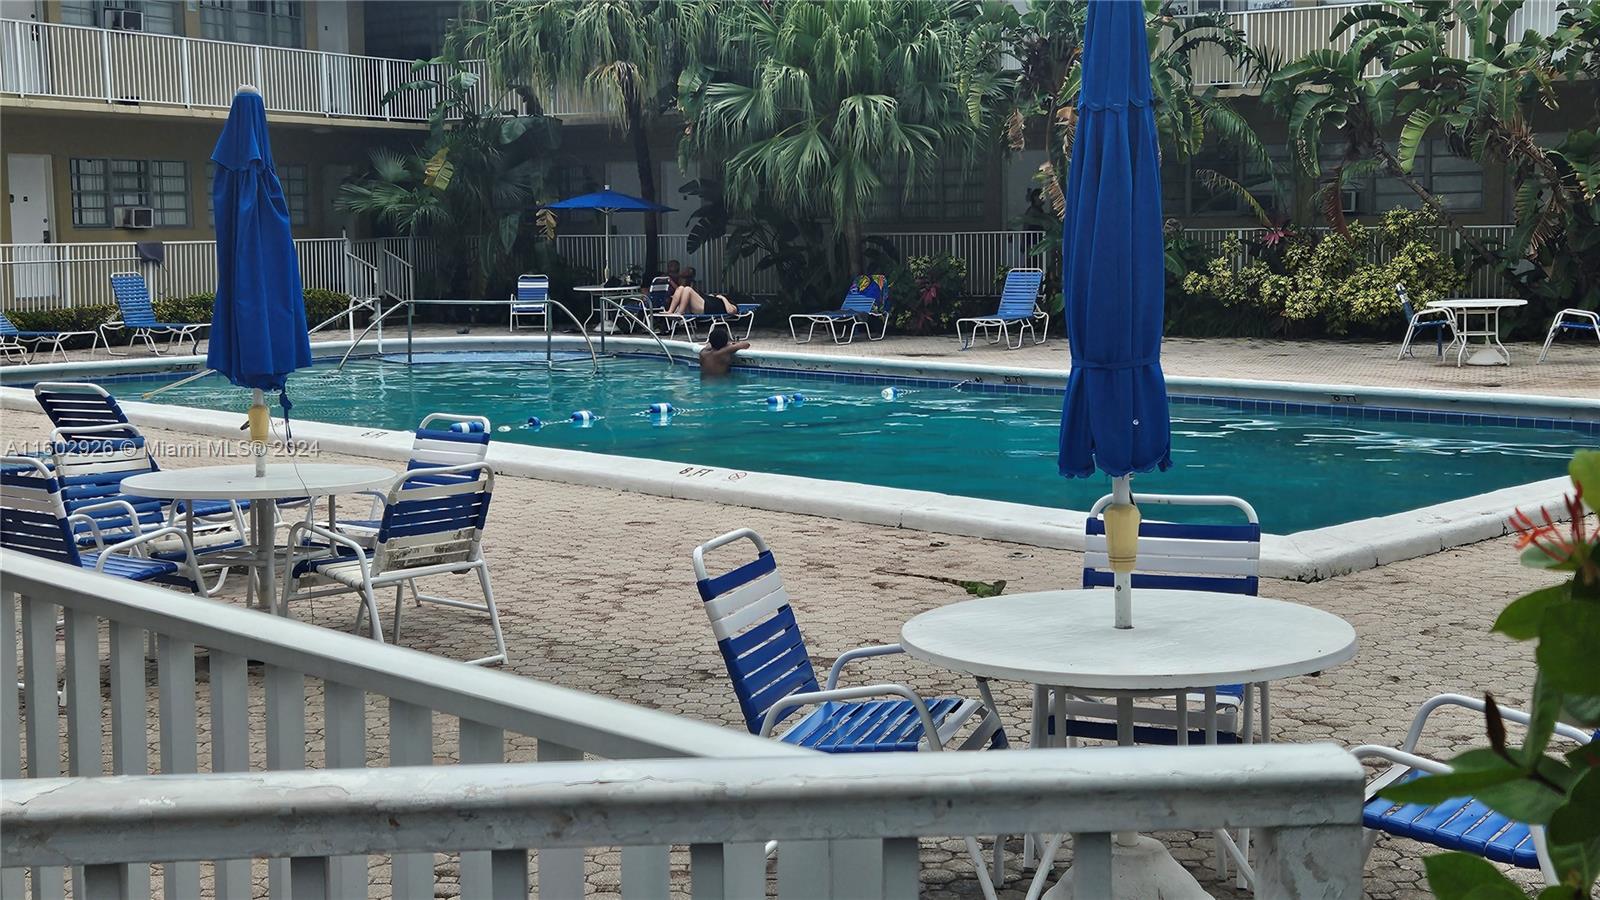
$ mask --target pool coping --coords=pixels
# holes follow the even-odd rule
[[[552,481],[840,519],[1053,548],[1082,550],[1085,512],[904,489],[492,441],[489,458],[498,472]],[[1403,512],[1293,533],[1263,535],[1262,575],[1316,581],[1509,534],[1508,515],[1517,508],[1563,516],[1566,478],[1551,478]],[[1065,374],[1020,368],[751,351],[746,358],[753,368],[828,370],[937,381],[972,381],[971,376],[1027,377],[1027,383],[1008,385],[1032,390],[1065,378]],[[1567,418],[1575,422],[1600,423],[1600,402],[1524,395],[1484,395],[1431,390],[1425,397],[1433,409],[1529,420]],[[1351,396],[1359,406],[1368,397],[1410,402],[1423,396],[1398,389],[1172,377],[1168,387],[1176,396],[1194,389],[1223,391],[1242,400],[1290,403],[1270,398]],[[399,461],[409,458],[411,432],[301,421],[293,423],[295,439],[317,443],[320,450]],[[242,414],[129,400],[119,401],[135,423],[236,440]],[[203,358],[177,357],[7,367],[5,381],[39,381],[64,376],[81,378],[99,373],[162,372],[198,368]],[[418,349],[526,350],[544,337],[457,336],[416,339]],[[30,389],[0,386],[0,409],[37,411]],[[654,340],[607,338],[625,348],[659,354]],[[318,358],[343,352],[346,341],[314,344]],[[672,340],[671,349],[692,353],[695,345]],[[563,337],[556,342],[583,347],[579,338]]]

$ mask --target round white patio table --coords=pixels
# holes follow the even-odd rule
[[[918,615],[902,626],[901,644],[911,656],[983,679],[1019,681],[1035,685],[1034,745],[1043,747],[1041,698],[1048,690],[1116,697],[1119,743],[1132,744],[1134,697],[1183,693],[1237,683],[1256,684],[1320,671],[1353,658],[1358,644],[1354,628],[1338,616],[1307,606],[1259,597],[1210,592],[1143,589],[1133,592],[1134,628],[1121,630],[1114,628],[1113,590],[1059,590],[992,597],[959,602]],[[1120,836],[1113,844],[1114,897],[1207,898],[1197,883],[1154,839]],[[1047,873],[1053,853],[1047,852],[1039,870]],[[1067,893],[1058,886],[1052,898]]]
[[[276,526],[275,501],[306,497],[312,498],[388,488],[397,474],[380,466],[294,462],[268,464],[265,476],[256,477],[254,464],[197,467],[165,470],[128,477],[121,482],[123,491],[137,496],[170,500],[251,500],[251,533],[250,564],[257,596],[262,606],[287,616],[278,600],[276,588],[275,541]]]
[[[1448,309],[1456,316],[1456,340],[1460,345],[1458,352],[1458,368],[1461,364],[1480,366],[1510,365],[1510,354],[1499,338],[1499,314],[1502,309],[1526,306],[1527,300],[1511,298],[1451,298],[1429,302],[1428,307]],[[1483,338],[1483,343],[1468,356],[1469,339],[1474,337]],[[1479,327],[1471,327],[1471,316],[1480,316]]]
[[[615,286],[595,285],[583,285],[572,288],[576,292],[583,293],[589,298],[590,312],[584,321],[585,327],[591,319],[598,317],[600,322],[599,329],[603,342],[605,334],[616,329],[614,318],[608,320],[606,307],[601,302],[602,298],[613,295],[642,294],[646,289],[644,285],[619,285]]]

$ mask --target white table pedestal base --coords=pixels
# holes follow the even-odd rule
[[[1188,872],[1172,857],[1163,844],[1149,836],[1139,835],[1131,845],[1112,839],[1112,890],[1109,900],[1210,900],[1210,896]],[[1074,890],[1074,869],[1069,869],[1057,884],[1044,894],[1044,900],[1073,900],[1077,895]],[[1084,896],[1078,900],[1108,900],[1100,896]]]

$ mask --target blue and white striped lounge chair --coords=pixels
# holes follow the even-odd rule
[[[538,327],[547,328],[550,322],[548,305],[549,291],[549,278],[544,274],[523,274],[518,278],[515,290],[510,299],[509,329],[514,331],[523,326],[523,320],[537,320]]]
[[[1169,523],[1144,518],[1139,527],[1138,568],[1131,580],[1134,588],[1220,592],[1255,596],[1258,592],[1261,531],[1255,509],[1241,498],[1218,495],[1135,494],[1134,502],[1141,506],[1229,507],[1239,512],[1245,521],[1232,525]],[[1182,743],[1248,743],[1253,739],[1252,712],[1258,691],[1261,699],[1261,734],[1264,741],[1268,725],[1267,686],[1221,685],[1212,692],[1197,692],[1176,698],[1181,705],[1199,704],[1199,723],[1180,739],[1176,709],[1135,707],[1135,743],[1172,745]],[[1113,587],[1114,574],[1109,568],[1103,511],[1113,500],[1108,494],[1092,505],[1085,527],[1085,550],[1082,584],[1085,589]],[[1116,706],[1095,701],[1066,702],[1065,734],[1071,738],[1116,739]]]
[[[407,471],[469,465],[485,461],[489,449],[492,429],[490,420],[485,417],[435,412],[425,416],[416,430]],[[336,530],[369,548],[374,544],[380,526],[387,494],[379,492],[367,492],[372,498],[372,505],[367,517],[363,519],[337,520]],[[474,469],[470,476],[452,476],[443,480],[449,481],[478,476],[480,470]]]
[[[340,532],[311,521],[298,522],[291,528],[288,539],[290,576],[283,587],[283,609],[290,601],[354,592],[360,595],[355,628],[360,631],[363,617],[370,617],[372,638],[384,641],[375,592],[390,587],[395,589],[393,641],[400,642],[404,590],[408,585],[415,600],[488,614],[496,652],[469,662],[476,664],[506,663],[508,656],[498,612],[493,597],[487,563],[482,554],[482,538],[495,478],[486,462],[467,465],[414,469],[397,477],[385,495],[383,512],[371,549]],[[483,596],[482,604],[417,592],[415,580],[432,576],[476,573]]]
[[[91,548],[81,546],[77,534],[81,527],[100,537],[93,514],[102,510],[88,506],[76,514],[69,514],[64,503],[61,482],[38,458],[9,456],[0,459],[0,546],[85,569],[140,582],[156,582],[183,587],[206,597],[204,583],[194,574],[199,570],[182,529],[170,526],[148,531],[108,544],[96,539]],[[180,549],[176,559],[153,558],[146,553],[158,542],[174,543]],[[112,501],[101,506],[115,506],[121,501]],[[132,510],[124,510],[123,515],[133,515]]]
[[[1415,355],[1410,347],[1415,336],[1432,334],[1435,338],[1437,354],[1441,359],[1447,344],[1444,338],[1447,332],[1452,345],[1458,338],[1455,313],[1448,309],[1433,307],[1417,310],[1412,303],[1404,284],[1397,283],[1395,287],[1408,327],[1397,359]]]
[[[958,749],[1005,748],[1007,741],[985,682],[978,681],[983,701],[954,697],[925,699],[906,685],[887,683],[840,689],[838,682],[844,667],[852,661],[904,652],[899,644],[859,647],[840,654],[829,671],[825,688],[819,685],[772,552],[762,538],[751,529],[737,529],[700,545],[692,553],[697,586],[749,732],[828,753],[849,753],[942,750],[974,715],[980,715],[977,726]],[[715,577],[706,570],[705,554],[729,544],[747,540],[755,547],[757,558]],[[974,837],[965,838],[986,898],[994,900],[993,884]],[[776,728],[805,706],[812,709],[778,734]]]
[[[686,338],[698,342],[697,327],[702,325],[706,327],[705,335],[709,337],[710,332],[720,326],[728,331],[729,336],[733,337],[735,326],[742,322],[744,326],[744,334],[738,340],[747,340],[753,328],[754,317],[762,304],[756,303],[735,303],[735,312],[678,313],[672,314],[660,312],[654,314],[655,322],[667,324],[669,337],[675,335],[679,327],[683,328]],[[709,302],[716,295],[704,294]]]
[[[886,275],[862,275],[852,282],[839,309],[814,313],[794,314],[789,317],[791,336],[795,343],[809,343],[813,338],[816,327],[826,324],[836,344],[852,344],[857,328],[865,328],[869,341],[878,341],[885,337],[891,309],[890,293]],[[798,337],[797,325],[803,322],[808,324],[808,335],[803,340]],[[880,327],[876,336],[872,333],[872,322],[877,322]]]
[[[0,311],[0,355],[22,362],[32,362],[40,348],[46,345],[51,346],[50,359],[54,360],[58,353],[65,360],[65,341],[75,337],[96,335],[94,331],[20,330],[4,313]]]
[[[99,326],[96,343],[104,342],[108,353],[112,353],[109,335],[110,331],[130,331],[129,348],[137,340],[143,340],[152,352],[159,355],[162,351],[155,343],[154,336],[164,334],[168,336],[168,348],[179,346],[185,340],[189,340],[193,354],[198,352],[198,333],[210,327],[210,322],[161,322],[156,319],[148,286],[143,276],[136,272],[115,273],[110,277],[113,294],[122,316],[120,321],[106,322]]]
[[[1004,340],[1010,349],[1021,349],[1025,329],[1033,336],[1036,344],[1043,344],[1048,338],[1049,316],[1039,307],[1043,292],[1044,272],[1038,268],[1015,268],[1008,271],[996,312],[992,316],[961,318],[956,324],[961,350],[969,349],[977,337],[979,330],[990,336],[989,343],[994,344]],[[1010,338],[1012,325],[1016,327],[1016,338],[1014,344]],[[962,325],[970,326],[970,332],[963,338]]]
[[[1417,748],[1426,724],[1434,712],[1445,707],[1459,707],[1482,713],[1486,706],[1482,699],[1455,694],[1440,694],[1426,701],[1417,711],[1404,742],[1397,747],[1361,744],[1350,751],[1360,760],[1384,760],[1392,764],[1368,784],[1362,822],[1367,831],[1365,850],[1369,854],[1380,832],[1407,838],[1449,850],[1464,852],[1520,868],[1540,870],[1548,886],[1560,883],[1546,848],[1544,828],[1514,821],[1471,797],[1452,798],[1433,805],[1394,802],[1377,796],[1381,791],[1398,782],[1452,771],[1450,766],[1418,754]],[[1555,725],[1555,736],[1583,745],[1600,738],[1600,732],[1590,734],[1560,722]],[[1499,707],[1503,720],[1526,726],[1531,718],[1525,711]]]
[[[1590,335],[1600,340],[1600,313],[1591,310],[1568,308],[1559,311],[1553,320],[1537,361],[1542,364],[1546,359],[1551,345],[1559,334],[1570,332]]]
[[[644,294],[630,301],[624,301],[621,308],[636,317],[653,333],[657,330],[657,317],[665,318],[664,312],[670,302],[672,291],[672,282],[667,276],[656,276],[651,282]],[[630,331],[635,327],[635,323],[625,316],[620,319]]]

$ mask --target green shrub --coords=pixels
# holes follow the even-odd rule
[[[1244,316],[1275,320],[1283,331],[1304,325],[1317,335],[1387,334],[1402,317],[1394,285],[1403,283],[1417,306],[1458,293],[1466,280],[1450,259],[1438,251],[1428,233],[1436,221],[1430,212],[1393,210],[1385,214],[1377,230],[1354,221],[1344,232],[1333,231],[1322,235],[1294,231],[1269,247],[1256,242],[1248,246],[1235,235],[1224,239],[1219,255],[1185,277],[1182,286],[1190,296],[1209,297]]]
[[[7,315],[20,330],[59,331],[94,331],[101,324],[119,319],[121,314],[115,305],[90,305],[64,309],[8,312]],[[210,322],[215,293],[204,292],[178,297],[165,297],[154,300],[152,306],[157,320],[180,322]],[[314,325],[346,308],[348,300],[344,293],[322,289],[305,290],[305,298],[308,326]],[[85,337],[68,342],[68,348],[89,347],[93,338]]]
[[[952,330],[961,312],[961,303],[969,265],[965,259],[947,254],[936,254],[928,256],[911,256],[906,261],[906,269],[910,277],[910,288],[894,300],[895,324],[901,332],[911,334],[936,334]]]

